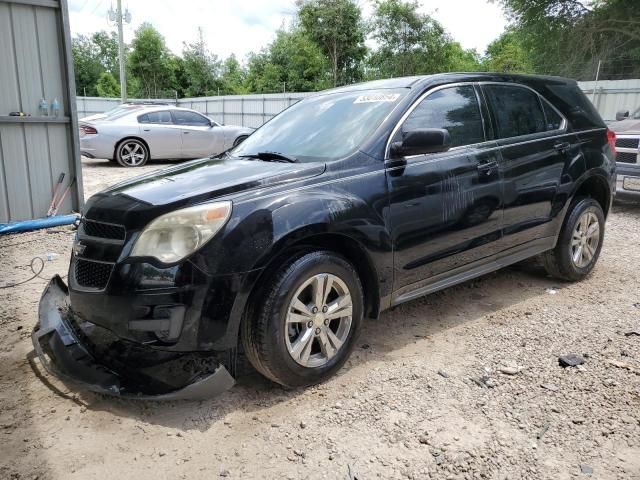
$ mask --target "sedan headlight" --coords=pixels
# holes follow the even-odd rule
[[[136,257],[149,256],[154,257],[165,263],[177,262],[200,248],[214,236],[226,223],[230,217],[233,204],[229,201],[194,206],[162,215],[154,220],[142,231],[133,248],[131,255]]]

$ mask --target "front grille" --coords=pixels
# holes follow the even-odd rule
[[[125,228],[122,226],[89,220],[85,218],[82,222],[83,231],[85,235],[100,238],[112,240],[124,241],[125,237]]]
[[[107,285],[113,266],[113,264],[90,261],[82,259],[75,259],[74,274],[76,283],[81,287],[99,290],[103,290]]]
[[[617,152],[616,158],[616,162],[623,163],[636,163],[638,155],[634,153],[621,152]]]
[[[640,138],[617,138],[616,141],[616,147],[621,148],[626,148],[637,149],[639,146],[640,142]]]

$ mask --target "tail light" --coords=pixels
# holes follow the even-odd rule
[[[614,160],[617,156],[616,147],[616,133],[609,129],[607,131],[607,137],[608,143],[614,156]]]
[[[79,127],[82,134],[98,134],[97,129],[91,126],[86,125],[82,125]]]

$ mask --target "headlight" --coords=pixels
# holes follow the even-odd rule
[[[232,205],[230,201],[206,204],[187,208],[165,214],[155,219],[142,231],[133,248],[130,256],[152,256],[165,263],[172,263],[178,261],[197,250],[207,242],[225,225],[229,218],[232,210]]]

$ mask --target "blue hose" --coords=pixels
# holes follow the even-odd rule
[[[0,224],[0,235],[4,234],[24,232],[40,229],[73,224],[78,220],[79,216],[77,215],[62,215],[58,216],[54,216],[6,224]]]

